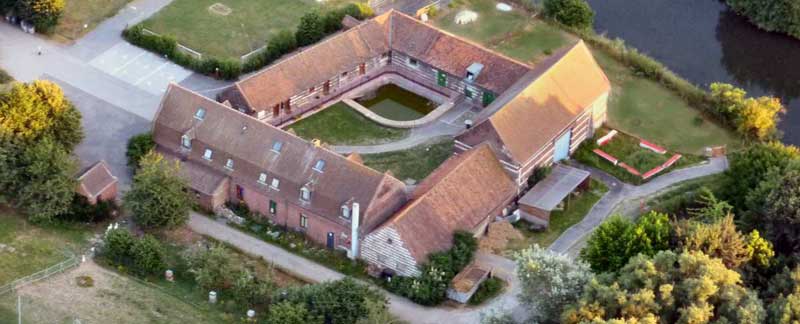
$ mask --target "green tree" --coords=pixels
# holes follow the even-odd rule
[[[270,299],[269,296],[276,287],[275,283],[270,279],[260,279],[255,277],[252,272],[246,269],[242,269],[233,283],[232,292],[235,299],[241,304],[250,307],[260,305],[269,304]]]
[[[777,31],[786,33],[796,38],[800,38],[800,3],[795,0],[725,0],[736,12],[749,18],[751,22],[768,31]]]
[[[103,250],[102,251],[103,255],[113,262],[120,264],[129,264],[133,254],[133,248],[136,243],[135,239],[127,229],[112,229],[105,234]]]
[[[322,39],[325,35],[325,27],[319,12],[315,11],[311,11],[302,16],[299,24],[295,33],[296,42],[298,46],[305,46],[313,44]]]
[[[233,256],[229,250],[220,244],[204,250],[194,252],[188,255],[186,259],[190,269],[189,272],[193,274],[198,285],[204,289],[209,290],[220,290],[231,285],[234,279],[234,275]]]
[[[738,273],[725,267],[720,260],[695,251],[685,252],[678,254],[671,251],[662,251],[652,257],[641,255],[635,257],[616,274],[609,274],[597,277],[588,284],[578,302],[570,306],[562,315],[562,322],[567,324],[587,322],[598,323],[707,323],[762,323],[765,319],[765,312],[762,303],[754,292],[743,286]]]
[[[52,31],[52,30],[56,25],[64,10],[66,4],[66,0],[22,0],[18,2],[17,9],[20,15],[25,19],[33,21],[38,30],[46,32]]]
[[[748,137],[758,140],[765,140],[773,137],[777,130],[776,126],[779,120],[779,115],[785,111],[779,99],[771,97],[747,98],[744,90],[735,87],[729,84],[719,83],[711,83],[711,97],[718,114],[734,124],[738,132]]]
[[[159,153],[149,152],[140,161],[140,169],[134,177],[131,189],[124,197],[124,205],[127,210],[131,211],[137,224],[146,228],[173,228],[187,222],[192,204],[191,199],[187,192],[187,186],[185,180],[180,177],[180,165],[178,161],[171,162],[165,160]]]
[[[773,277],[767,290],[766,295],[773,299],[768,308],[768,323],[775,324],[790,324],[800,322],[800,267],[796,267],[791,270],[787,268],[782,272]]]
[[[147,275],[158,274],[166,268],[166,263],[165,250],[161,243],[156,238],[151,235],[144,235],[143,237],[137,240],[131,249],[131,254],[133,258],[133,267],[135,272],[140,275]]]
[[[587,242],[586,246],[581,252],[581,258],[587,262],[595,272],[603,272],[616,271],[626,264],[630,258],[640,254],[653,255],[659,251],[669,249],[672,232],[668,215],[653,211],[640,217],[635,224],[617,215],[612,217],[597,228],[592,234]]]
[[[754,251],[748,244],[748,238],[736,229],[733,219],[733,215],[730,214],[714,223],[709,224],[695,221],[683,221],[678,223],[676,230],[680,248],[692,251],[700,251],[712,257],[719,258],[730,269],[737,269],[742,265],[750,261],[753,255]]]
[[[0,99],[0,137],[13,138],[27,142],[37,141],[44,137],[49,137],[64,148],[68,152],[72,152],[74,148],[83,138],[83,132],[80,121],[81,117],[80,113],[65,97],[60,87],[51,81],[39,80],[27,84],[21,83],[15,84],[9,93]]]
[[[712,191],[706,187],[700,188],[700,193],[697,199],[699,206],[698,208],[693,208],[688,210],[690,215],[695,219],[707,223],[714,223],[733,213],[733,207],[726,201],[718,199]]]
[[[581,295],[585,285],[591,280],[592,274],[587,265],[580,261],[573,261],[562,255],[553,253],[536,245],[531,248],[519,252],[514,255],[517,265],[517,274],[520,281],[521,291],[518,296],[519,300],[532,309],[533,321],[541,323],[555,323],[566,306],[576,302]]]
[[[127,165],[135,171],[140,167],[139,162],[146,154],[155,149],[156,145],[153,139],[152,134],[148,132],[131,137],[128,141],[126,155],[128,160]]]
[[[745,209],[748,195],[764,181],[771,170],[776,174],[782,174],[785,169],[791,162],[800,160],[800,152],[795,146],[786,146],[778,142],[762,143],[749,146],[743,150],[731,154],[729,161],[729,169],[725,172],[724,198],[732,204],[739,210]]]
[[[286,293],[274,298],[280,302],[287,302],[294,304],[306,305],[310,318],[309,322],[340,323],[354,323],[361,319],[366,318],[369,314],[368,301],[376,302],[385,306],[386,302],[385,296],[363,284],[358,283],[349,277],[345,279],[300,287],[294,287],[286,290]]]
[[[769,239],[782,252],[786,254],[790,254],[800,251],[800,171],[790,170],[783,175],[777,187],[766,197],[766,212],[760,222],[764,231],[765,237]]]
[[[543,4],[544,8],[544,14],[553,19],[565,25],[583,29],[588,29],[593,26],[594,12],[588,3],[584,0],[544,0]]]
[[[25,211],[32,222],[50,222],[57,216],[67,212],[73,197],[77,183],[74,177],[78,169],[77,163],[69,153],[48,138],[43,139],[24,148],[17,161],[14,179],[12,183],[14,203],[16,207]]]
[[[273,324],[304,324],[309,323],[308,319],[309,315],[307,309],[303,304],[286,302],[281,302],[271,306],[269,309],[268,318],[268,323]]]

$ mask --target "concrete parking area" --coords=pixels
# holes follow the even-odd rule
[[[114,77],[154,95],[161,96],[165,91],[170,82],[178,83],[190,76],[192,72],[150,52],[145,51],[126,42],[120,42],[90,61],[90,65]]]

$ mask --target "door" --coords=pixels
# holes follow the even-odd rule
[[[487,106],[493,102],[495,98],[495,96],[492,92],[486,91],[484,91],[482,100],[483,106]]]
[[[325,81],[323,85],[323,95],[328,95],[330,90],[330,81]]]
[[[244,198],[244,188],[239,185],[236,185],[236,196],[238,200],[243,200]]]
[[[359,66],[359,73],[360,75],[364,75],[366,72],[366,65],[365,63],[361,63]]]
[[[566,159],[569,155],[569,151],[571,139],[571,130],[567,130],[567,132],[557,139],[555,143],[553,161],[556,162]]]
[[[333,249],[334,247],[334,233],[332,232],[328,232],[327,235],[327,243],[326,245],[328,249]]]
[[[444,72],[440,71],[437,71],[437,84],[442,87],[446,87],[447,85],[447,76]]]

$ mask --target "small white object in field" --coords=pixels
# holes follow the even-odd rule
[[[474,21],[477,20],[478,16],[479,15],[475,12],[470,10],[464,10],[460,12],[455,16],[455,22],[458,24],[466,24]]]
[[[509,4],[503,3],[501,2],[496,5],[496,9],[500,11],[508,12],[512,10],[513,9]]]
[[[420,17],[420,19],[422,22],[426,22],[430,19],[429,18],[427,13],[423,13]]]

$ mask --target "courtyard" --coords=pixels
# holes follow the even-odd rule
[[[408,135],[409,130],[388,127],[380,125],[368,119],[342,102],[338,102],[288,126],[288,130],[307,140],[317,139],[327,144],[336,145],[369,145],[385,143],[402,139]]]
[[[239,59],[239,57],[263,46],[269,38],[282,30],[294,30],[301,16],[307,12],[327,6],[331,6],[346,2],[342,0],[328,1],[323,5],[314,0],[295,0],[291,1],[277,0],[176,0],[142,23],[145,27],[159,34],[173,36],[179,43],[203,54],[215,57]]]

